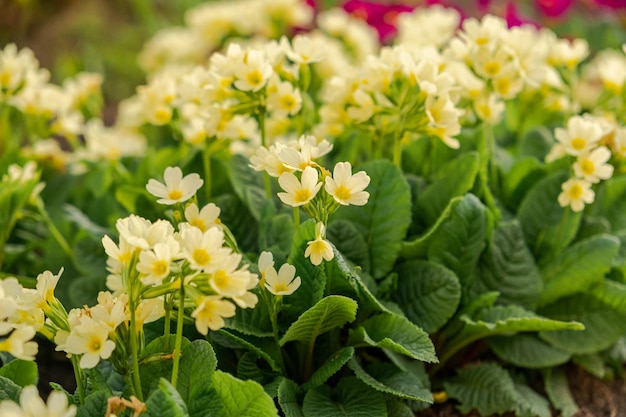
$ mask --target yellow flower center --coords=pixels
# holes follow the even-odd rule
[[[487,44],[488,44],[489,40],[487,37],[480,37],[475,40],[475,41],[478,46],[483,46]]]
[[[93,353],[98,352],[101,350],[102,346],[102,342],[100,338],[95,336],[94,336],[89,339],[87,346],[88,351]]]
[[[593,174],[595,171],[595,165],[592,161],[588,159],[585,159],[581,161],[580,166],[581,170],[584,174],[588,176]]]
[[[352,194],[350,190],[350,189],[343,185],[339,185],[335,190],[335,195],[337,199],[346,201],[350,199]]]
[[[572,200],[577,200],[581,198],[583,194],[583,187],[579,184],[575,184],[570,187],[570,188],[568,192],[569,195]]]
[[[0,74],[0,85],[4,86],[8,86],[11,82],[12,78],[12,74],[10,72],[6,71],[1,73]]]
[[[311,193],[309,189],[303,188],[305,189],[300,189],[296,191],[294,198],[295,202],[298,203],[304,203],[308,201],[311,197]]]
[[[207,230],[207,226],[205,222],[200,218],[195,218],[189,222],[190,224],[191,225],[196,227],[204,232]]]
[[[325,241],[320,239],[321,240],[316,240],[312,243],[311,244],[311,249],[313,253],[321,254],[326,251],[326,246]]]
[[[178,200],[182,197],[183,193],[180,190],[176,189],[174,190],[173,190],[168,193],[168,199],[173,200]]]
[[[211,257],[207,251],[203,249],[195,249],[192,254],[192,258],[195,263],[199,265],[204,265],[208,264],[211,258]]]
[[[286,284],[282,283],[278,283],[273,286],[274,293],[285,292],[289,291],[288,290],[288,288]]]
[[[169,269],[169,262],[168,262],[164,260],[157,260],[153,265],[152,269],[155,276],[162,276],[168,273]]]
[[[229,278],[227,274],[222,270],[218,270],[213,276],[213,281],[217,287],[222,288],[227,286],[229,282]]]
[[[283,108],[287,110],[291,110],[295,108],[296,104],[296,102],[295,98],[291,95],[285,95],[281,97],[280,103]]]
[[[164,124],[169,122],[171,118],[172,113],[171,112],[168,108],[163,108],[158,110],[154,113],[154,118],[157,123],[159,123]]]
[[[495,82],[495,88],[498,93],[502,95],[504,95],[508,94],[510,90],[511,84],[509,80],[505,78],[503,78],[496,81]]]
[[[249,85],[253,87],[257,87],[261,85],[263,81],[263,77],[261,73],[257,70],[255,70],[247,74],[246,79]]]
[[[578,137],[571,139],[571,144],[572,148],[578,151],[584,150],[587,144],[586,140],[579,137]]]
[[[485,72],[490,76],[493,76],[499,73],[501,68],[500,64],[497,62],[492,62],[494,61],[486,63],[484,68]]]

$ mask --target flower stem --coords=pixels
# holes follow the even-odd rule
[[[69,244],[52,221],[50,217],[45,209],[43,205],[43,201],[39,198],[37,200],[36,206],[39,213],[42,217],[48,228],[52,236],[56,241],[59,245],[63,251],[69,258],[73,258],[73,252]]]
[[[171,384],[176,387],[181,354],[182,339],[184,316],[184,302],[185,298],[184,287],[183,283],[181,281],[179,296],[179,301],[177,323],[175,339],[175,345],[173,353],[173,366],[172,371]]]
[[[300,220],[299,207],[294,207],[293,211],[294,221],[294,225],[296,229],[298,228],[300,224]]]
[[[133,389],[134,393],[140,401],[143,401],[143,396],[139,372],[138,349],[137,339],[138,335],[136,323],[136,303],[131,294],[130,307],[130,342],[132,363]]]
[[[72,355],[71,360],[72,364],[78,392],[80,404],[84,404],[85,398],[85,388],[84,383],[83,372],[79,365],[79,361],[77,355]]]
[[[203,165],[204,169],[205,185],[204,184],[206,203],[207,203],[211,200],[212,194],[211,171],[211,157],[208,143],[203,150]]]
[[[281,347],[279,341],[278,329],[277,320],[277,316],[281,306],[282,302],[282,296],[276,296],[272,301],[272,309],[270,317],[271,323],[272,323],[273,335],[276,347],[278,354],[279,365],[284,376],[286,376],[286,369],[283,356]]]

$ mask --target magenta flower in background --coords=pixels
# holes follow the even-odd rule
[[[382,4],[376,1],[356,0],[349,0],[343,3],[343,9],[347,12],[366,21],[371,26],[377,30],[381,42],[385,42],[394,36],[397,32],[396,25],[397,16],[401,13],[411,12],[413,8],[412,6],[400,4]]]
[[[595,0],[595,4],[600,6],[603,7],[614,9],[626,9],[626,0]]]
[[[572,5],[574,0],[536,0],[535,5],[536,9],[542,14],[547,17],[554,18],[559,18],[565,15]]]
[[[529,19],[525,18],[520,14],[514,1],[509,1],[506,5],[504,17],[506,21],[509,28],[516,26],[526,25],[527,24],[532,25],[536,27],[540,27],[539,24]]]

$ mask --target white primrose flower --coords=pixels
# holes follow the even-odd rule
[[[266,171],[271,176],[277,178],[281,176],[285,172],[292,172],[295,170],[288,167],[279,159],[278,154],[287,146],[281,143],[277,143],[271,146],[267,149],[261,146],[257,149],[255,154],[250,157],[250,167],[257,171]]]
[[[178,242],[172,238],[165,243],[161,242],[157,243],[151,250],[142,251],[139,256],[139,261],[137,265],[137,270],[146,276],[140,278],[143,285],[160,285],[170,272],[170,265],[173,260],[179,257],[180,250],[180,246]]]
[[[197,228],[188,225],[181,230],[181,242],[183,255],[189,262],[192,269],[210,273],[216,271],[223,263],[230,254],[230,249],[223,247],[224,243],[224,232],[219,228],[211,228],[204,232]]]
[[[272,267],[267,268],[264,272],[264,276],[265,280],[264,285],[267,290],[273,294],[278,296],[281,295],[289,295],[296,291],[300,287],[301,283],[300,277],[296,277],[294,278],[296,271],[295,267],[289,264],[283,264],[278,272]]]
[[[57,275],[53,275],[51,271],[45,271],[37,276],[37,281],[36,288],[38,303],[40,308],[44,308],[45,305],[53,303],[55,299],[54,291],[59,280],[64,270],[63,266]]]
[[[309,203],[315,196],[323,184],[318,181],[318,173],[316,169],[309,166],[303,170],[300,181],[294,174],[286,172],[281,175],[278,180],[279,184],[285,192],[278,193],[278,196],[282,202],[293,207],[298,207]]]
[[[79,325],[72,328],[64,344],[58,346],[56,350],[63,350],[71,354],[82,355],[80,362],[80,367],[86,369],[90,369],[95,367],[101,359],[108,359],[115,348],[115,343],[107,338],[111,330],[108,325],[97,321],[88,316],[82,316]]]
[[[366,204],[369,197],[369,193],[363,190],[370,184],[370,178],[363,170],[353,175],[352,174],[352,168],[350,162],[340,162],[335,165],[333,172],[333,177],[325,177],[325,189],[340,205],[354,205],[361,206]]]
[[[199,229],[203,232],[207,231],[210,227],[220,227],[221,223],[219,218],[220,212],[220,208],[213,203],[209,203],[200,210],[196,204],[193,203],[187,206],[184,212],[185,218],[189,225],[193,226]]]
[[[191,315],[195,320],[196,327],[199,332],[204,335],[207,335],[209,329],[214,330],[218,330],[225,326],[224,318],[234,316],[236,312],[236,308],[235,305],[228,301],[217,295],[209,295],[201,298],[197,304],[197,308],[193,311]]]
[[[562,191],[558,197],[558,201],[561,207],[565,207],[570,206],[573,211],[578,212],[583,211],[585,204],[592,204],[595,198],[595,194],[593,190],[591,190],[591,182],[582,179],[572,178],[562,184]]]
[[[268,88],[268,95],[267,99],[268,109],[279,116],[294,115],[301,109],[302,103],[302,98],[299,90],[290,83],[286,81],[273,83]]]
[[[159,182],[151,178],[146,186],[147,191],[157,197],[161,197],[156,201],[160,204],[171,205],[186,201],[190,198],[202,187],[203,181],[198,174],[193,173],[183,177],[182,170],[178,167],[166,167],[164,177],[165,184]]]
[[[33,385],[28,385],[20,392],[19,405],[10,400],[3,400],[0,404],[0,416],[5,417],[75,417],[77,410],[75,405],[70,405],[66,394],[61,392],[55,391],[51,392],[46,402],[39,396],[37,388]]]
[[[574,116],[568,120],[566,129],[560,128],[555,128],[555,136],[559,143],[563,144],[567,153],[570,155],[577,156],[587,151],[591,148],[595,146],[602,137],[602,129],[600,125],[590,119],[579,116]]]
[[[226,257],[217,270],[213,272],[209,280],[212,289],[221,295],[226,297],[241,296],[247,291],[247,287],[251,277],[251,273],[244,268],[239,269],[238,267],[242,259],[242,255],[238,253],[232,253]]]
[[[307,247],[304,254],[305,258],[310,257],[311,263],[314,265],[320,265],[323,259],[330,262],[334,257],[334,253],[331,245],[325,238],[325,225],[321,222],[316,223],[316,236],[315,240],[307,242]]]
[[[237,89],[244,91],[258,91],[265,86],[270,77],[273,73],[273,69],[266,56],[263,51],[250,50],[246,52],[244,60],[238,64],[234,72],[237,79],[234,84]]]
[[[291,48],[286,48],[285,53],[290,60],[299,64],[309,64],[321,61],[324,57],[324,51],[320,48],[320,44],[316,42],[314,38],[308,35],[297,34],[291,41]]]
[[[609,179],[612,175],[614,170],[613,166],[607,163],[611,157],[611,152],[607,147],[601,146],[589,152],[579,155],[577,160],[573,166],[576,176],[592,183],[597,183],[601,180]]]

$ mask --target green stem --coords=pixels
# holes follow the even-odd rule
[[[185,299],[184,286],[182,282],[182,276],[181,278],[181,283],[179,295],[179,301],[177,323],[176,332],[175,347],[173,353],[173,366],[172,371],[171,384],[176,387],[181,354],[182,338],[184,318],[184,303]]]
[[[272,325],[273,331],[273,335],[276,347],[278,354],[279,365],[281,369],[284,377],[286,375],[286,369],[283,356],[281,347],[279,342],[279,338],[277,320],[277,316],[281,306],[282,302],[282,296],[276,296],[272,301],[272,309],[270,318]],[[266,293],[268,291],[263,291]]]
[[[489,177],[492,189],[497,196],[499,187],[499,179],[497,170],[496,157],[496,148],[495,139],[493,131],[493,127],[489,124],[484,124],[483,128],[483,132],[485,143],[487,147],[488,153],[488,161]]]
[[[171,333],[171,322],[170,315],[172,308],[171,302],[173,297],[170,295],[166,295],[165,298],[164,308],[165,312],[164,323],[164,349],[166,352],[169,351],[169,337]]]
[[[271,184],[271,180],[269,175],[265,170],[264,175],[264,183],[266,198],[271,201],[272,197]]]
[[[312,374],[313,356],[314,348],[315,346],[316,336],[310,339],[307,349],[305,359],[303,372],[304,380],[305,381],[309,380]]]
[[[135,294],[131,294],[130,305],[130,342],[132,363],[133,389],[134,393],[140,401],[143,401],[143,396],[139,371],[138,349],[138,345],[137,341],[138,335],[136,323],[136,303],[133,296]]]
[[[294,225],[296,229],[298,228],[300,224],[300,220],[299,207],[294,207],[293,211],[294,221]]]
[[[204,168],[205,186],[204,184],[206,203],[208,203],[211,199],[212,190],[211,175],[211,157],[208,143],[203,150],[203,164]]]
[[[80,404],[84,404],[85,398],[85,388],[84,384],[83,371],[80,367],[78,358],[76,355],[72,355],[71,360],[75,377]]]
[[[50,217],[44,207],[42,200],[38,197],[36,206],[40,215],[41,215],[49,230],[51,234],[63,251],[69,258],[73,258],[73,252],[69,244],[52,221]]]
[[[393,162],[397,167],[401,168],[402,160],[402,136],[400,133],[399,135],[395,135],[394,141],[393,156]]]

